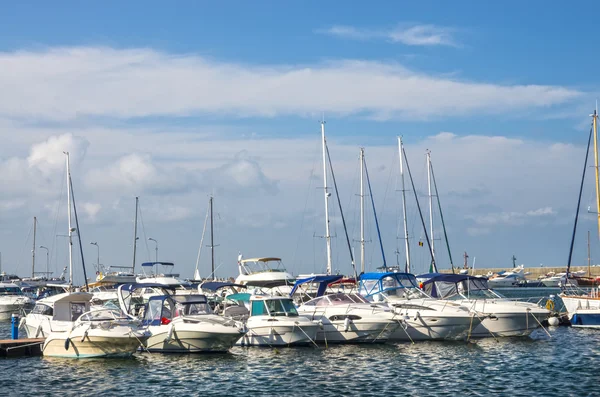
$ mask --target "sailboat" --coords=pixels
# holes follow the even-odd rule
[[[69,251],[69,292],[42,299],[37,302],[33,310],[23,320],[21,325],[25,326],[28,336],[32,338],[42,336],[46,338],[42,348],[43,356],[78,358],[128,356],[134,353],[140,345],[144,343],[148,336],[146,332],[139,328],[139,322],[132,321],[118,310],[106,309],[95,310],[91,308],[90,302],[94,295],[83,292],[73,292],[73,247],[72,234],[77,229],[81,253],[81,240],[74,197],[70,170],[69,153],[66,151],[67,173],[67,191]],[[72,201],[77,228],[71,226],[71,205]],[[82,262],[87,288],[87,278],[82,254]]]
[[[567,285],[562,285],[562,291],[559,295],[561,298],[567,311],[571,323],[573,327],[594,328],[600,328],[600,293],[598,288],[593,288],[588,292],[578,288],[574,288]],[[577,227],[580,207],[592,136],[594,141],[596,200],[597,208],[599,239],[600,237],[600,185],[599,170],[598,147],[598,114],[597,107],[592,115],[592,124],[588,140],[578,199],[567,265],[566,274],[567,279],[571,275],[570,270]]]

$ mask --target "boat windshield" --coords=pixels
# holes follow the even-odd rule
[[[284,298],[282,299],[252,300],[252,306],[251,315],[254,316],[260,315],[281,316],[295,317],[299,315],[291,298]]]
[[[190,302],[188,303],[178,303],[177,305],[176,316],[183,315],[183,316],[211,314],[212,310],[207,302]]]
[[[345,293],[337,293],[335,294],[325,295],[314,299],[304,304],[310,306],[329,306],[349,304],[366,303],[370,303],[365,298],[357,294],[353,293],[349,294]]]
[[[83,314],[79,317],[79,321],[105,321],[116,320],[126,318],[121,312],[120,310],[106,309],[102,309],[98,310],[93,310],[89,312]]]
[[[436,281],[426,286],[427,291],[431,292],[432,296],[441,299],[451,299],[455,300],[466,299],[494,299],[503,298],[503,296],[494,291],[489,289],[486,279],[471,278],[457,282]]]
[[[416,285],[416,280],[412,274],[393,273],[380,279],[368,279],[360,281],[359,293],[364,296],[372,297],[376,300],[381,300],[381,296],[386,297],[399,297],[404,299],[427,298],[427,297]]]
[[[20,288],[16,287],[0,287],[0,295],[23,295],[23,293]]]
[[[278,258],[262,258],[258,259],[250,259],[241,261],[239,265],[241,273],[247,275],[258,273],[269,272],[284,272],[286,271],[281,260]]]

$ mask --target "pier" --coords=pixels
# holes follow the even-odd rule
[[[44,342],[45,338],[27,338],[25,339],[8,339],[0,340],[0,357],[12,357],[35,356],[41,356],[42,351],[41,347]]]

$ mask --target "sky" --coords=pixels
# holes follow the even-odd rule
[[[279,256],[292,274],[323,272],[326,268],[323,175],[320,122],[324,119],[329,151],[356,265],[360,271],[359,196],[359,149],[363,146],[372,189],[366,196],[366,271],[384,264],[370,198],[377,212],[385,263],[405,265],[401,188],[397,136],[402,136],[415,187],[405,174],[408,229],[413,272],[426,272],[430,258],[418,212],[415,191],[430,235],[426,151],[430,151],[449,246],[448,250],[435,200],[433,234],[438,266],[462,265],[465,251],[471,266],[480,267],[512,267],[511,256],[527,266],[566,266],[591,117],[598,96],[596,30],[589,16],[595,4],[586,0],[566,6],[558,2],[379,2],[375,5],[348,1],[163,2],[133,1],[125,2],[4,2],[0,16],[0,243],[3,271],[30,276],[33,216],[37,217],[36,271],[46,271],[46,252],[40,245],[48,248],[48,269],[57,276],[68,263],[65,151],[69,152],[83,254],[88,275],[93,278],[99,253],[103,266],[132,266],[135,196],[140,198],[136,271],[142,261],[157,259],[174,262],[182,277],[191,277],[197,262],[201,276],[211,275],[209,224],[201,244],[209,198],[212,194],[216,275],[223,278],[237,275],[237,257]],[[588,171],[572,264],[587,264],[587,230],[591,232],[592,260],[600,251],[596,221],[594,185]],[[351,260],[331,175],[328,170],[334,272],[352,273]],[[83,282],[79,245],[75,245],[75,282]]]

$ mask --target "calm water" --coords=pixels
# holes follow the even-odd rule
[[[411,344],[358,345],[323,348],[284,348],[276,350],[265,348],[233,348],[230,354],[208,355],[185,355],[137,354],[131,359],[100,359],[78,360],[41,358],[0,359],[0,395],[118,395],[250,395],[278,396],[283,395],[426,395],[472,395],[476,396],[497,395],[523,396],[546,395],[570,395],[577,396],[600,395],[600,386],[597,380],[600,357],[600,331],[561,328],[550,328],[551,338],[539,329],[530,338],[484,339],[473,342],[430,342]],[[10,324],[0,322],[0,338],[10,337]]]

